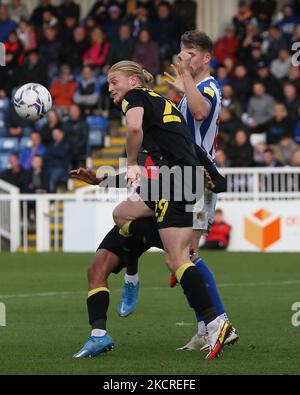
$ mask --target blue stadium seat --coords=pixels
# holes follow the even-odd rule
[[[103,144],[103,135],[100,130],[95,129],[91,129],[89,132],[89,134],[88,145],[89,149],[95,147],[101,147]]]
[[[30,148],[31,146],[31,139],[28,137],[23,137],[20,142],[19,146],[19,150],[21,151],[26,148]]]
[[[9,167],[9,161],[10,153],[0,153],[0,172],[4,171],[5,170]]]
[[[108,128],[108,122],[107,118],[100,116],[91,115],[86,118],[86,122],[87,122],[90,128],[90,130],[97,130],[104,134],[107,132]]]
[[[5,137],[7,134],[4,121],[4,113],[0,111],[0,137]]]
[[[17,152],[19,149],[19,145],[18,138],[12,137],[5,137],[7,138],[2,137],[1,139],[0,137],[0,150],[3,152],[9,152],[7,153]]]

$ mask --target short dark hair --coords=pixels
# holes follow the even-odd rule
[[[196,30],[189,30],[191,31],[186,31],[181,37],[181,43],[188,47],[193,48],[198,48],[204,51],[211,53],[213,52],[213,43],[211,39],[206,33]]]

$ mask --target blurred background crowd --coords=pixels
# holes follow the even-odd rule
[[[50,0],[41,0],[39,4],[30,14],[23,0],[11,0],[8,5],[0,4],[0,42],[4,43],[6,50],[6,67],[0,67],[0,178],[20,187],[22,192],[56,191],[58,182],[67,180],[69,168],[85,164],[86,158],[92,154],[92,148],[103,146],[106,136],[113,132],[112,123],[121,120],[120,111],[114,107],[107,90],[106,74],[111,64],[124,59],[131,59],[140,63],[156,77],[156,86],[162,86],[162,73],[169,68],[179,50],[180,36],[184,31],[196,28],[196,1],[191,0],[157,1],[96,0],[89,13],[80,19],[80,3],[69,0],[61,1],[61,6],[54,6]],[[288,1],[282,6],[277,0],[249,0],[240,2],[237,10],[222,36],[215,41],[211,71],[218,81],[222,90],[222,106],[219,125],[219,138],[216,162],[218,167],[285,166],[300,166],[300,67],[292,61],[294,43],[300,42],[300,0]],[[42,84],[50,90],[54,106],[45,118],[33,124],[17,117],[10,100],[18,86],[31,81]],[[167,96],[178,104],[182,94],[169,86],[164,92]]]

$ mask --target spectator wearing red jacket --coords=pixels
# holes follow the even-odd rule
[[[52,83],[50,90],[53,100],[53,104],[57,107],[63,110],[67,108],[73,104],[73,97],[75,93],[77,86],[77,81],[73,79],[69,65],[63,65],[60,69],[60,73],[59,78],[55,79]]]
[[[239,39],[235,37],[235,30],[234,26],[228,26],[225,32],[225,36],[224,36],[217,40],[214,47],[214,56],[218,63],[223,65],[226,58],[232,59],[235,64],[237,60],[237,52],[239,45]]]
[[[231,230],[231,226],[224,221],[223,214],[222,210],[218,209],[215,212],[215,218],[210,233],[206,237],[205,245],[201,248],[212,249],[226,249],[228,245]]]

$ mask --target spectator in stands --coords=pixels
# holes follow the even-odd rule
[[[41,141],[41,135],[37,131],[33,131],[32,133],[31,131],[31,146],[29,147],[24,148],[20,155],[20,164],[24,170],[31,170],[32,166],[32,159],[34,155],[44,156],[46,149],[42,144]]]
[[[89,127],[85,120],[82,117],[80,109],[78,105],[72,105],[69,109],[69,120],[63,123],[63,129],[65,133],[66,139],[69,143],[71,148],[71,155],[72,167],[75,168],[82,166],[85,162],[87,154],[88,137],[89,133]]]
[[[249,137],[246,131],[240,128],[235,134],[234,141],[230,144],[228,152],[228,156],[232,167],[248,167],[253,166],[253,148],[249,141]]]
[[[283,96],[282,87],[279,81],[271,74],[270,74],[268,66],[266,62],[264,61],[260,61],[257,65],[257,73],[256,77],[257,81],[263,83],[266,89],[266,93],[274,97],[275,100],[282,100]]]
[[[90,32],[91,45],[83,55],[83,65],[89,65],[101,67],[106,63],[107,56],[109,51],[110,45],[103,33],[102,30],[97,27]]]
[[[6,63],[10,63],[10,67],[16,67],[23,64],[25,55],[22,44],[18,38],[17,33],[14,31],[9,33],[7,41],[4,44],[6,52]]]
[[[228,142],[233,139],[233,137],[238,129],[243,127],[243,125],[239,118],[238,118],[230,108],[226,107],[222,107],[221,109],[220,116],[219,137],[219,144],[223,144],[227,145]]]
[[[197,3],[197,1],[193,0],[175,0],[173,4],[173,6],[174,12],[178,20],[178,21],[180,28],[180,35],[181,35],[186,31],[191,30],[195,30],[196,28]]]
[[[264,143],[259,143],[255,145],[254,150],[254,162],[256,166],[260,166],[264,159],[264,153],[267,148],[267,145]]]
[[[15,30],[17,26],[16,22],[11,19],[10,19],[7,6],[2,4],[2,6],[0,3],[0,42],[5,42],[7,39],[10,33]]]
[[[290,134],[286,133],[281,136],[279,140],[278,144],[275,145],[274,150],[274,155],[275,159],[282,163],[284,166],[292,164],[291,163],[291,159],[293,155],[293,153],[299,149],[299,146],[294,142],[290,136]]]
[[[156,42],[153,41],[148,30],[143,29],[139,32],[138,41],[136,45],[135,50],[133,54],[132,60],[140,64],[153,75],[157,75],[159,68],[159,48]]]
[[[249,5],[246,1],[242,1],[239,5],[236,13],[233,18],[233,23],[235,27],[236,31],[236,36],[241,39],[245,37],[246,33],[246,27],[248,23],[255,20],[252,10],[251,10]]]
[[[216,166],[219,168],[230,167],[230,162],[224,150],[220,149],[219,148],[216,152],[215,163],[216,161]]]
[[[117,39],[118,35],[118,33],[122,20],[122,12],[121,8],[117,5],[111,5],[108,9],[108,16],[107,20],[103,23],[102,27],[105,34],[108,40],[111,41]]]
[[[238,117],[240,117],[240,116],[242,112],[240,103],[235,97],[235,95],[232,86],[229,84],[227,84],[223,86],[222,91],[222,107],[224,108],[228,108],[230,111],[232,113]]]
[[[18,115],[15,110],[13,103],[11,102],[7,111],[5,114],[5,123],[8,136],[21,138],[28,131],[32,129],[32,124],[31,122],[20,117]]]
[[[281,35],[280,31],[277,26],[274,25],[269,28],[268,33],[264,35],[262,45],[262,51],[263,53],[266,57],[268,62],[272,61],[272,60],[277,58],[279,50],[287,47],[286,41],[285,40]]]
[[[281,162],[278,161],[274,156],[274,151],[270,148],[266,148],[263,154],[263,159],[261,163],[259,163],[259,166],[266,167],[278,167],[282,166]]]
[[[50,92],[52,96],[54,106],[61,112],[61,114],[65,113],[70,105],[73,104],[73,99],[76,89],[77,85],[77,81],[73,77],[70,67],[67,65],[63,65],[60,69],[60,73],[59,78],[53,80],[51,85]]]
[[[239,45],[239,40],[235,35],[235,30],[234,26],[228,26],[225,31],[225,36],[222,37],[217,40],[214,46],[214,55],[216,59],[219,64],[224,64],[224,59],[228,58],[232,59],[235,64],[237,60],[237,52]]]
[[[253,86],[253,96],[250,98],[247,111],[247,116],[242,119],[248,127],[255,133],[261,133],[266,132],[268,123],[271,119],[273,115],[274,98],[268,94],[266,92],[265,86],[260,82],[256,82]]]
[[[254,15],[258,22],[260,32],[261,31],[266,31],[269,27],[272,20],[272,17],[276,9],[276,0],[252,0],[251,3],[251,9]]]
[[[125,22],[130,24],[131,26],[132,33],[133,37],[138,37],[141,30],[149,30],[150,24],[149,26],[148,11],[146,5],[140,3],[137,8],[134,14],[130,14],[126,17],[125,18]]]
[[[287,41],[287,45],[290,45],[292,38],[293,35],[297,25],[300,24],[300,18],[294,14],[292,6],[289,4],[287,4],[283,6],[283,17],[276,25],[279,29],[282,34],[283,38]]]
[[[46,193],[47,191],[47,181],[44,169],[43,168],[43,156],[41,156],[37,154],[35,154],[32,158],[32,167],[29,173],[27,189],[27,193]]]
[[[293,127],[291,122],[288,116],[287,108],[281,103],[276,103],[273,108],[273,117],[270,122],[267,132],[267,144],[274,144],[278,143],[283,135],[287,136],[292,136],[293,132]]]
[[[19,188],[21,193],[26,193],[28,184],[29,174],[27,170],[22,169],[19,162],[19,158],[17,154],[12,154],[9,159],[10,163],[10,169],[5,170],[5,171],[0,174],[0,179],[1,179]]]
[[[231,229],[230,225],[224,221],[223,213],[221,209],[216,209],[214,219],[211,230],[205,238],[205,244],[200,248],[208,249],[223,250],[227,248],[229,241]]]
[[[291,58],[287,49],[281,49],[279,52],[278,58],[272,61],[270,66],[270,70],[273,76],[278,79],[280,80],[288,77],[291,65]]]
[[[69,143],[65,139],[64,133],[61,129],[55,128],[52,132],[52,137],[53,141],[47,148],[46,152],[44,156],[44,168],[46,172],[47,181],[49,193],[55,193],[58,184],[67,182],[70,163],[71,152]]]
[[[127,24],[120,25],[118,38],[112,41],[110,49],[108,54],[107,61],[108,66],[104,69],[107,71],[111,65],[119,61],[127,59],[131,59],[135,48],[135,39],[131,35],[131,27]]]
[[[36,39],[36,35],[34,31],[28,23],[28,21],[24,19],[22,19],[19,24],[17,30],[17,34],[19,39],[22,44],[23,48],[25,51],[27,53],[32,50],[36,48],[37,44]]]
[[[53,78],[57,73],[59,65],[61,54],[62,49],[62,45],[57,36],[57,29],[50,27],[44,30],[44,37],[39,46],[39,51],[41,59],[48,65],[48,73],[50,78]]]
[[[40,132],[42,140],[42,144],[47,147],[53,142],[52,135],[53,130],[56,129],[61,129],[62,126],[60,118],[58,114],[55,110],[50,110],[47,114],[47,123],[41,128]]]
[[[22,4],[22,0],[11,0],[11,4],[9,5],[8,6],[8,11],[11,19],[15,21],[18,25],[22,19],[28,19],[29,15],[27,8],[25,4]]]
[[[296,43],[300,42],[300,23],[296,26],[295,30],[293,34],[291,46],[292,47],[294,43]]]
[[[241,102],[241,104],[243,111],[247,108],[247,104],[251,93],[252,82],[250,77],[247,72],[247,70],[245,66],[241,64],[240,64],[235,67],[235,78],[232,79],[231,84],[235,93],[235,97]]]
[[[250,57],[245,60],[245,65],[248,71],[252,78],[255,78],[257,73],[258,67],[258,66],[260,63],[265,61],[265,60],[260,47],[256,48],[253,48],[251,52]]]
[[[61,21],[65,21],[68,18],[75,18],[77,24],[79,20],[80,14],[80,6],[72,0],[63,0],[62,4],[57,8],[57,12],[58,16]]]
[[[300,149],[297,149],[293,154],[291,160],[291,166],[293,166],[300,167]]]
[[[36,82],[48,87],[48,69],[47,65],[41,59],[39,54],[37,50],[33,50],[28,53],[25,61],[21,69],[20,68],[20,73],[19,77],[21,83]]]
[[[297,113],[298,115],[298,120],[294,128],[293,127],[294,135],[294,139],[297,144],[300,144],[300,105],[299,105]]]
[[[94,75],[94,71],[93,71],[92,67],[87,65],[83,67],[82,71],[82,75],[78,78],[78,85],[73,99],[75,103],[79,105],[82,111],[86,114],[91,113],[98,106],[100,98],[101,87],[97,79]]]
[[[300,92],[300,68],[297,66],[291,66],[289,74],[288,82],[292,83],[295,87],[297,92]]]
[[[58,28],[59,26],[59,21],[57,17],[50,11],[46,10],[48,11],[44,11],[42,17],[43,22],[42,26],[43,30],[46,30],[48,28]]]
[[[88,11],[87,19],[91,19],[95,21],[96,24],[102,26],[102,25],[108,18],[108,12],[110,5],[111,7],[111,2],[109,1],[103,0],[99,0],[94,3],[94,4],[89,12]]]
[[[66,46],[72,41],[74,33],[75,28],[77,27],[77,22],[76,18],[72,16],[67,16],[62,22],[62,27],[60,30],[60,39],[63,45],[64,50]]]
[[[293,128],[298,120],[298,114],[299,100],[296,89],[295,85],[292,83],[289,82],[285,83],[283,88],[284,102],[288,112],[288,115],[292,123]]]
[[[230,83],[230,80],[228,76],[228,72],[226,68],[226,67],[222,66],[217,67],[216,74],[216,78],[218,82],[221,89],[222,89],[224,85],[226,85]]]
[[[68,63],[73,69],[74,73],[80,73],[82,67],[82,63],[84,52],[85,54],[89,47],[89,41],[86,37],[85,29],[81,26],[74,28],[73,37],[69,42],[65,44],[64,50],[62,54],[63,61]]]
[[[163,1],[159,3],[157,10],[157,16],[153,22],[151,30],[151,34],[154,40],[159,45],[160,51],[160,57],[161,65],[167,61],[168,63],[172,60],[172,56],[178,51],[179,47],[179,29],[178,22],[174,14],[172,13],[170,3]]]
[[[41,27],[43,23],[43,19],[42,18],[45,11],[49,11],[53,15],[57,15],[57,8],[51,4],[51,0],[40,0],[40,4],[34,9],[31,15],[30,21],[36,28]]]
[[[248,22],[246,26],[246,32],[245,36],[241,42],[239,49],[239,56],[240,60],[245,61],[249,58],[253,49],[262,47],[261,46],[261,38],[259,34],[258,35],[257,25],[252,22]]]

